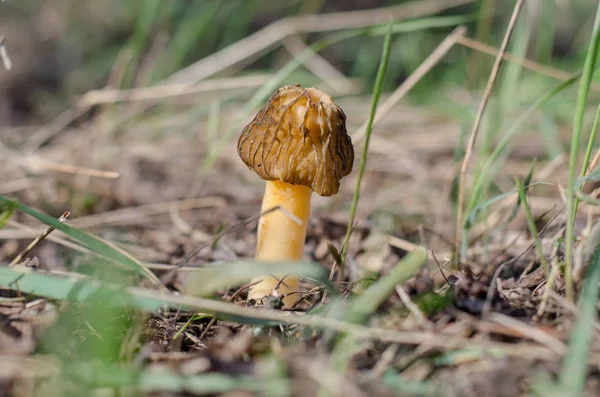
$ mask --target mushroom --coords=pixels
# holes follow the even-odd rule
[[[322,196],[332,196],[338,192],[341,178],[351,173],[354,157],[354,148],[345,126],[346,115],[332,100],[330,96],[316,88],[304,88],[299,85],[288,85],[282,87],[273,94],[267,104],[243,130],[238,142],[238,154],[244,163],[267,182],[262,204],[262,212],[278,207],[284,211],[274,211],[264,214],[259,221],[257,236],[256,259],[269,262],[298,261],[302,259],[310,207],[312,191]],[[300,277],[296,275],[279,275],[274,268],[273,275],[266,275],[254,280],[255,284],[249,289],[248,298],[260,301],[266,296],[282,296],[283,308],[290,308],[298,298]]]

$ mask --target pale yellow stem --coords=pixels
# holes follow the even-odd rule
[[[308,187],[294,185],[279,181],[267,181],[262,206],[262,213],[278,206],[284,210],[276,210],[261,217],[258,227],[256,257],[257,261],[272,261],[276,262],[289,261],[298,261],[302,260],[304,246],[309,215],[312,190]],[[268,295],[279,285],[277,292],[283,297],[284,308],[290,308],[299,297],[298,293],[300,277],[296,275],[279,274],[275,265],[272,273],[276,278],[268,275],[252,280],[255,281],[263,280],[249,289],[248,299],[259,300]],[[285,276],[280,285],[279,280]]]

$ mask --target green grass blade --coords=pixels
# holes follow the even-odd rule
[[[261,320],[252,316],[253,310],[220,301],[172,294],[155,290],[135,287],[124,288],[120,286],[97,282],[88,278],[47,274],[35,272],[21,272],[5,266],[0,266],[0,286],[18,291],[57,300],[76,302],[85,302],[107,291],[118,291],[128,297],[117,301],[106,302],[107,305],[130,308],[152,313],[168,308],[175,310],[184,310],[214,315],[222,319],[243,323],[259,324],[280,323],[275,321]]]
[[[21,292],[56,300],[75,302],[93,302],[94,298],[109,293],[118,293],[118,299],[102,302],[107,307],[136,309],[144,312],[153,313],[166,309],[186,311],[203,314],[212,315],[219,319],[234,322],[267,326],[298,322],[318,326],[327,323],[328,318],[324,319],[316,316],[309,321],[306,316],[291,316],[277,310],[259,310],[240,306],[222,301],[190,296],[172,294],[167,291],[136,287],[129,287],[108,283],[75,274],[69,275],[60,275],[37,272],[24,272],[5,266],[0,266],[0,286]]]
[[[534,219],[527,201],[527,192],[525,188],[523,183],[520,178],[516,178],[516,183],[517,189],[519,196],[520,201],[524,209],[527,219],[530,232],[534,241],[541,265],[544,271],[544,273],[547,277],[549,274],[549,268],[546,259],[543,254],[541,243],[539,238],[537,228],[535,224],[535,219]]]
[[[575,170],[579,149],[581,133],[586,103],[592,80],[600,46],[600,3],[597,8],[593,31],[585,61],[579,88],[576,110],[574,118],[569,167],[569,176],[567,188],[567,201],[566,250],[565,282],[566,286],[567,299],[573,301],[573,282],[572,278],[573,256],[573,247],[575,240],[574,226],[578,203],[574,190]]]
[[[590,135],[583,162],[580,174],[580,178],[585,176],[587,172],[593,147],[594,147],[597,130],[600,119],[600,104],[597,109],[596,114]]]
[[[0,203],[19,210],[37,219],[43,223],[61,231],[74,240],[78,242],[99,256],[100,256],[130,268],[140,274],[152,281],[156,285],[160,285],[160,280],[149,270],[142,264],[131,256],[119,249],[92,235],[70,226],[46,214],[40,212],[28,206],[16,201],[11,200],[4,196],[0,196]]]
[[[345,317],[346,321],[354,323],[362,323],[377,310],[378,307],[393,293],[395,288],[398,284],[406,281],[415,275],[427,263],[427,252],[424,248],[420,247],[410,253],[397,264],[392,270],[389,275],[378,280],[372,284],[360,295],[352,299]]]
[[[578,190],[581,189],[586,182],[595,182],[600,181],[600,169],[596,169],[588,174],[575,180],[573,183],[574,190]]]
[[[10,205],[2,205],[4,206],[0,206],[0,228],[3,228],[10,218],[14,212],[14,206]]]
[[[522,183],[524,187],[524,191],[526,195],[527,194],[531,183],[531,179],[532,179],[535,166],[535,160],[534,160],[531,165],[530,169],[523,182]],[[516,216],[521,205],[522,201],[521,197],[520,196],[513,208],[510,215],[505,223],[506,224],[510,223]]]
[[[389,60],[391,44],[392,29],[393,25],[391,21],[388,25],[388,30],[384,40],[382,55],[377,74],[373,90],[370,113],[365,133],[365,139],[358,172],[356,184],[347,227],[341,254],[342,266],[345,261],[348,249],[348,242],[353,229],[353,225],[356,214],[360,192],[361,185],[367,161],[370,138],[372,133],[373,125],[374,120]]]

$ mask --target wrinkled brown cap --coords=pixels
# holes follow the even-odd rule
[[[267,104],[244,129],[238,141],[238,153],[245,164],[265,180],[280,180],[291,184],[308,186],[320,196],[331,196],[338,192],[341,178],[351,173],[354,157],[354,148],[345,126],[346,117],[342,109],[337,106],[327,94],[315,88],[304,88],[299,85],[281,87],[272,97]]]

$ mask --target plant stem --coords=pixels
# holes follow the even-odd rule
[[[359,167],[355,189],[353,197],[347,229],[341,254],[342,264],[346,261],[349,239],[352,231],[357,208],[362,180],[367,160],[369,144],[376,112],[389,59],[391,43],[391,37],[393,24],[391,20],[388,25],[388,30],[384,40],[382,55],[375,82],[373,93],[369,119],[365,132],[365,139]]]

